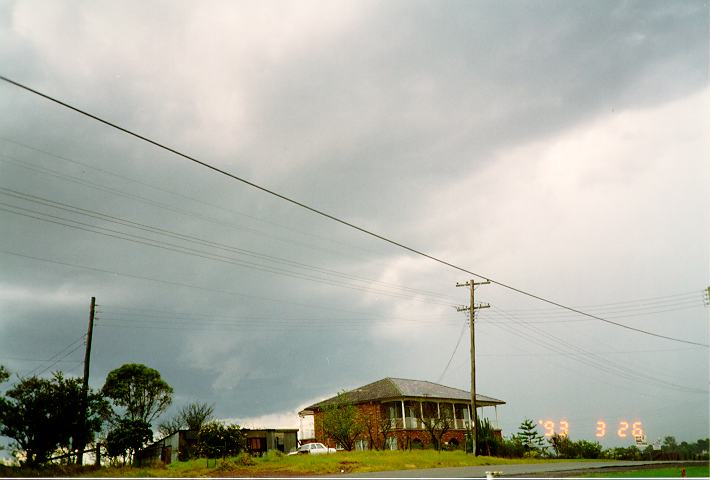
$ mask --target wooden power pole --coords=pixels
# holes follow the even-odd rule
[[[80,429],[77,433],[79,437],[79,441],[77,445],[77,457],[76,462],[79,466],[83,464],[83,457],[87,441],[86,432],[88,401],[89,376],[90,368],[90,359],[94,321],[95,316],[96,298],[91,296],[89,319],[86,342],[82,391]]]
[[[490,304],[475,304],[475,286],[491,283],[488,281],[475,283],[472,278],[470,281],[463,283],[456,283],[457,287],[470,287],[470,306],[457,308],[458,311],[469,311],[470,339],[471,385],[470,389],[471,397],[471,412],[472,452],[475,457],[476,455],[477,419],[476,404],[476,379],[475,356],[475,311],[482,308],[489,308]]]

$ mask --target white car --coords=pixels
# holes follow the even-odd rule
[[[321,443],[309,443],[301,446],[295,451],[289,453],[289,455],[306,454],[325,454],[336,453],[336,449],[327,447]]]

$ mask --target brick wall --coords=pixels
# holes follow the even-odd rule
[[[431,447],[431,438],[429,434],[426,430],[410,430],[394,429],[390,431],[389,436],[397,439],[398,449],[406,449],[411,447],[413,441],[416,447],[417,439],[425,449]],[[360,416],[372,418],[376,425],[380,421],[381,413],[380,403],[364,403],[355,406]],[[335,442],[331,439],[326,439],[323,428],[323,412],[319,410],[314,413],[314,425],[316,441],[321,442],[332,448],[336,447]],[[444,435],[443,441],[446,446],[451,440],[455,440],[459,448],[464,448],[465,442],[465,430],[451,430]],[[358,436],[358,440],[365,440],[369,441],[369,436],[366,430]]]

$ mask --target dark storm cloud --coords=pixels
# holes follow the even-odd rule
[[[537,286],[546,294],[596,303],[663,294],[645,278],[647,258],[657,257],[656,268],[677,275],[680,290],[695,289],[704,271],[690,267],[684,276],[671,269],[670,246],[682,245],[688,218],[675,214],[667,245],[636,246],[611,235],[620,207],[606,204],[595,188],[607,189],[616,201],[622,184],[648,201],[648,209],[626,207],[639,217],[639,229],[652,224],[647,216],[661,208],[653,199],[654,179],[688,177],[664,169],[665,157],[636,162],[648,139],[636,142],[628,157],[579,140],[587,135],[624,146],[612,133],[625,127],[617,113],[653,110],[694,95],[707,85],[707,8],[703,2],[406,2],[261,5],[245,3],[47,3],[13,2],[0,5],[0,53],[2,73],[298,199],[411,243]],[[260,266],[228,263],[3,213],[2,249],[38,258],[3,256],[0,283],[3,287],[0,347],[11,369],[26,374],[36,365],[11,358],[48,358],[84,332],[89,296],[96,295],[101,305],[92,364],[92,384],[100,387],[107,371],[133,360],[156,367],[176,389],[178,401],[214,401],[219,417],[246,418],[290,411],[312,400],[389,375],[436,380],[452,351],[463,320],[449,306],[466,298],[452,286],[463,278],[263,195],[4,84],[0,86],[0,123],[1,185],[5,187],[171,231],[300,263],[288,265],[227,253]],[[551,401],[534,378],[550,379],[565,362],[540,363],[483,357],[482,389],[511,400],[508,432],[522,416],[583,401],[563,394]],[[583,145],[588,153],[565,170],[553,160],[550,177],[540,146],[566,141]],[[490,327],[481,353],[495,355],[492,344],[523,351],[532,347],[513,333]],[[668,205],[694,205],[692,211],[707,216],[698,185],[691,184]],[[589,292],[578,281],[619,269],[619,284]],[[467,366],[464,347],[444,381],[465,387]],[[558,327],[563,339],[599,339],[608,330]],[[688,169],[702,164],[694,157],[708,147],[692,138],[687,149],[667,147],[668,155],[688,153]],[[580,389],[590,399],[603,379],[589,365],[567,373],[596,379]],[[412,291],[381,292],[391,284],[440,292],[442,305]],[[331,285],[344,277],[311,269],[324,268],[388,284],[345,279],[352,289]],[[519,391],[534,392],[534,413],[519,404]],[[102,220],[63,213],[92,225],[124,229]],[[484,216],[457,200],[469,197],[487,208]],[[58,215],[56,209],[2,197],[22,206]],[[610,231],[596,231],[578,220],[586,214]],[[78,164],[19,146],[8,139],[83,163]],[[610,253],[629,262],[599,269]],[[684,250],[691,266],[704,249],[694,246]],[[597,164],[607,167],[595,176],[573,173]],[[616,167],[588,152],[595,149],[618,160]],[[577,266],[573,249],[595,260]],[[662,131],[655,114],[644,132]],[[599,405],[613,403],[614,394],[599,393]],[[264,264],[301,275],[264,272]],[[702,372],[692,370],[682,382],[695,383]],[[687,106],[669,110],[689,121]],[[520,307],[513,299],[493,292],[489,295]],[[30,308],[25,303],[33,297],[47,300]],[[302,275],[329,278],[316,283]],[[131,231],[167,242],[153,233]],[[643,125],[641,114],[629,122]]]

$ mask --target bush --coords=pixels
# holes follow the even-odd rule
[[[224,425],[215,421],[203,425],[198,434],[197,443],[197,449],[202,456],[209,458],[216,458],[237,455],[244,449],[245,443],[245,439],[243,433],[238,425]]]
[[[267,462],[277,460],[286,455],[282,452],[278,450],[270,450],[263,454],[261,458],[263,462]]]
[[[501,445],[501,439],[496,435],[494,430],[490,423],[489,419],[486,418],[482,420],[477,417],[477,439],[476,443],[477,455],[498,456],[500,455]]]
[[[237,460],[240,465],[247,466],[252,466],[256,464],[255,460],[252,457],[248,452],[242,452],[237,458]]]
[[[631,446],[626,448],[622,447],[611,448],[603,451],[602,456],[603,458],[619,460],[641,460],[643,456],[642,452],[635,446]]]
[[[553,434],[548,440],[554,451],[554,456],[559,458],[580,459],[613,458],[611,457],[603,457],[601,445],[597,442],[592,442],[584,440],[574,441],[570,440],[567,436],[557,434]]]
[[[585,440],[580,440],[576,443],[576,447],[578,450],[578,458],[591,459],[595,459],[600,458],[602,450],[602,446],[597,442],[593,442]]]
[[[239,467],[233,461],[229,459],[226,459],[219,463],[215,470],[218,472],[227,473],[235,470]]]
[[[522,458],[526,451],[524,446],[520,440],[514,436],[508,439],[504,438],[499,444],[499,451],[498,455],[503,457],[512,458]]]

